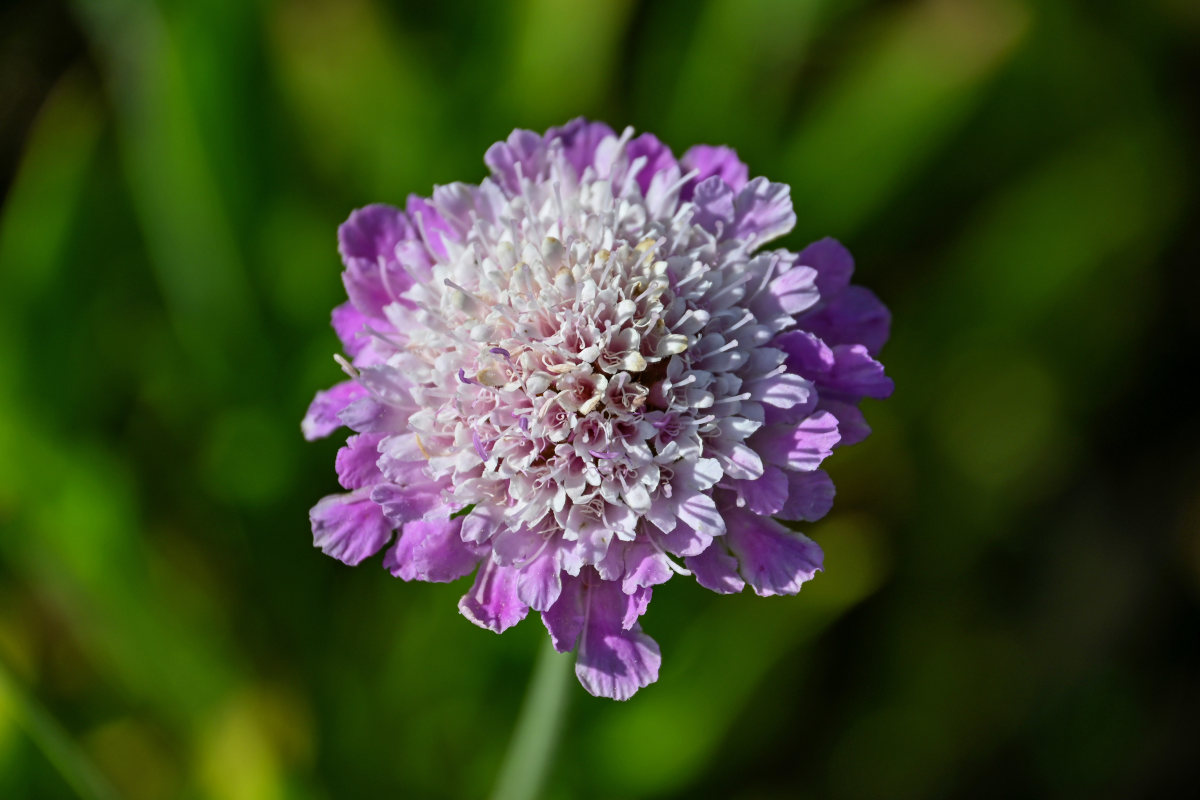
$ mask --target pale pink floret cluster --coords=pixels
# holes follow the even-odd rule
[[[311,512],[316,545],[352,565],[387,547],[384,566],[405,580],[449,581],[476,572],[475,583],[459,603],[462,614],[483,627],[501,632],[535,609],[561,652],[577,648],[577,676],[592,694],[624,699],[657,678],[660,650],[639,627],[654,585],[683,574],[718,592],[740,591],[747,582],[761,595],[795,593],[823,564],[817,544],[770,518],[815,520],[830,508],[834,487],[819,465],[836,445],[856,442],[868,432],[856,407],[863,396],[886,397],[892,385],[873,356],[886,338],[889,316],[873,294],[848,284],[853,261],[838,243],[825,239],[799,253],[761,248],[795,224],[788,186],[756,180],[729,149],[699,146],[677,160],[657,138],[579,120],[543,135],[519,130],[485,155],[492,174],[480,184],[436,187],[431,199],[410,198],[406,211],[378,204],[356,211],[339,231],[349,302],[334,311],[334,325],[346,348],[349,380],[317,395],[303,426],[311,439],[345,425],[356,431],[337,457],[338,476],[348,493],[326,497]]]

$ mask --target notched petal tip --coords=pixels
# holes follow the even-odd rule
[[[386,546],[392,535],[392,526],[384,516],[381,509],[362,491],[345,494],[331,495],[324,498],[311,509],[310,514],[314,546],[345,564],[353,566],[374,555]]]
[[[450,582],[471,573],[480,562],[481,556],[475,548],[462,541],[460,534],[461,518],[453,519],[419,519],[405,523],[395,544],[384,557],[384,566],[394,576],[407,581],[416,580],[441,583]]]
[[[576,660],[576,675],[584,689],[594,696],[623,701],[630,699],[637,691],[658,680],[662,654],[656,641],[639,630],[616,633],[598,631],[586,636]]]
[[[731,552],[738,559],[739,573],[759,596],[790,595],[798,593],[803,583],[811,579],[823,566],[823,551],[812,539],[788,529],[773,519],[755,516],[741,511],[732,511],[730,516],[727,540]]]
[[[342,411],[357,400],[366,396],[366,390],[355,381],[346,381],[335,385],[329,389],[317,392],[301,423],[301,429],[306,440],[312,441],[326,437],[345,423],[339,418]]]
[[[472,589],[459,600],[458,607],[463,616],[478,626],[500,634],[525,618],[529,608],[517,595],[517,570],[499,565],[487,559],[478,571]]]

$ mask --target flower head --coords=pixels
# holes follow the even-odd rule
[[[459,610],[474,623],[499,633],[537,610],[560,652],[577,648],[577,676],[590,693],[624,700],[658,677],[660,649],[639,625],[655,587],[675,575],[690,575],[712,591],[793,594],[823,566],[819,545],[771,518],[815,521],[831,507],[834,489],[820,465],[836,446],[858,442],[869,432],[856,405],[864,396],[886,398],[893,385],[874,356],[887,338],[890,314],[870,291],[849,284],[854,261],[840,243],[823,239],[798,253],[762,248],[795,225],[788,186],[754,178],[728,148],[697,146],[678,159],[656,137],[577,120],[541,135],[519,130],[487,151],[488,179],[436,187],[431,198],[410,197],[405,210],[377,204],[355,211],[338,231],[348,302],[333,310],[333,324],[351,361],[341,360],[350,379],[317,395],[302,425],[308,438],[325,436],[344,424],[355,432],[337,455],[337,476],[347,492],[322,499],[311,512],[315,545],[343,562],[354,565],[386,548],[384,567],[405,580],[448,581],[476,573]]]

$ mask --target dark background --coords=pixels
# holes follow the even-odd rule
[[[754,173],[791,183],[799,220],[789,246],[833,234],[858,256],[858,276],[894,309],[893,339],[882,355],[898,387],[894,399],[865,408],[876,434],[826,463],[840,490],[833,514],[808,530],[827,549],[826,570],[796,598],[716,597],[679,578],[659,589],[644,625],[665,653],[660,681],[623,705],[591,698],[575,685],[548,798],[1155,797],[1195,789],[1200,683],[1200,429],[1194,378],[1200,298],[1196,147],[1200,132],[1200,6],[1190,0],[906,0],[436,3],[81,0],[8,4],[0,13],[0,798],[64,798],[96,776],[126,798],[480,798],[491,787],[544,632],[535,618],[498,638],[465,622],[454,605],[465,587],[400,583],[372,562],[351,570],[312,550],[306,509],[333,490],[335,441],[305,444],[297,426],[312,392],[339,379],[328,312],[342,298],[334,230],[352,208],[483,176],[482,152],[516,126],[540,130],[580,114],[656,133],[680,154],[697,141],[734,145]]]

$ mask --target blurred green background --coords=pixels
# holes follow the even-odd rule
[[[659,590],[644,624],[665,653],[660,681],[624,705],[592,699],[575,685],[548,798],[1150,797],[1195,785],[1200,687],[1200,416],[1186,384],[1200,339],[1196,141],[1200,140],[1200,5],[1192,0],[879,0],[447,3],[58,0],[5,5],[0,23],[0,798],[70,798],[78,786],[129,798],[477,798],[489,792],[545,631],[534,618],[499,638],[462,620],[454,604],[466,585],[403,584],[372,563],[350,570],[312,549],[306,509],[333,490],[335,441],[305,444],[298,423],[313,392],[338,379],[328,312],[342,297],[334,230],[352,208],[483,176],[482,152],[516,126],[540,130],[579,114],[655,132],[679,153],[697,141],[735,145],[754,173],[792,184],[799,222],[789,246],[834,234],[858,256],[858,276],[892,306],[896,322],[884,355],[897,395],[866,409],[875,436],[827,462],[840,491],[834,513],[809,531],[827,550],[827,570],[794,599],[718,598],[679,578]]]

